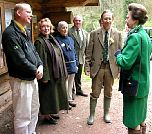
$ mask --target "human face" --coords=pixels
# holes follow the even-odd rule
[[[51,30],[50,31],[50,26],[48,22],[47,21],[43,21],[41,24],[40,28],[40,32],[45,36],[47,37],[49,35]]]
[[[105,30],[109,30],[111,28],[113,21],[113,17],[111,12],[108,12],[104,13],[102,18],[100,24]]]
[[[67,36],[68,32],[68,25],[63,25],[59,30],[59,31],[62,36]]]
[[[132,17],[132,12],[130,11],[128,11],[128,13],[126,17],[126,23],[129,29],[130,27],[130,29],[135,28],[133,27],[137,24],[137,20],[133,20]]]
[[[18,16],[19,16],[18,20],[24,27],[26,24],[30,24],[31,23],[32,15],[33,17],[32,12],[30,5],[26,4],[22,5],[24,6],[23,9],[19,9],[17,12]]]
[[[77,29],[80,29],[82,26],[82,17],[78,16],[76,16],[73,21],[74,25]]]

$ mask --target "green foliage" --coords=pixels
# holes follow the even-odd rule
[[[132,3],[133,1],[134,3],[137,2],[143,4],[147,9],[148,10],[148,14],[149,18],[147,23],[144,25],[148,26],[152,26],[152,14],[151,10],[152,4],[151,0],[100,0],[100,6],[95,6],[91,7],[85,6],[87,7],[76,7],[68,8],[68,10],[72,10],[74,14],[78,14],[82,15],[84,20],[83,23],[83,28],[87,31],[89,32],[93,30],[98,28],[100,26],[99,23],[100,16],[103,11],[107,9],[110,9],[114,14],[114,28],[115,26],[118,30],[122,30],[124,29],[125,21],[128,9],[127,8],[128,4]]]
[[[124,17],[124,22],[123,22],[125,25],[125,21],[127,14],[128,10],[128,6],[130,3],[134,3],[138,1],[136,0],[123,0],[123,9],[124,15],[123,19]]]

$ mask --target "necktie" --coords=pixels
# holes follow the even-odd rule
[[[106,31],[105,34],[104,42],[103,55],[103,62],[106,63],[107,63],[108,59],[107,60],[108,56],[108,31]]]
[[[77,30],[77,33],[78,41],[81,42],[80,30]]]

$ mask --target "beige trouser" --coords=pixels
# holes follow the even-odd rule
[[[34,134],[36,133],[35,130],[38,119],[39,105],[38,88],[37,80],[36,79],[31,81],[22,80],[17,78],[10,77],[10,83],[12,91],[13,106],[14,116],[14,130],[15,134]]]
[[[107,64],[103,64],[102,62],[101,67],[96,76],[94,76],[96,77],[92,79],[92,93],[90,95],[94,98],[99,98],[100,92],[101,94],[101,90],[104,86],[104,96],[108,98],[111,98],[112,96],[112,88],[114,81],[114,79],[111,72],[110,68],[109,63]]]
[[[68,98],[68,101],[73,101],[72,96],[72,89],[74,84],[74,80],[75,74],[70,74],[69,76],[68,74],[68,79],[66,81],[66,86]]]

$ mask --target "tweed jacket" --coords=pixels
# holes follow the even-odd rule
[[[75,30],[74,26],[70,28],[69,31],[69,36],[73,38],[75,47],[76,54],[78,59],[79,64],[84,64],[85,62],[85,54],[86,48],[88,44],[88,33],[84,30],[82,28],[82,31],[83,41],[80,43],[77,36],[76,32],[76,28]]]
[[[121,53],[116,56],[116,60],[118,65],[124,70],[129,70],[132,68],[131,74],[132,78],[132,79],[137,80],[139,84],[138,89],[137,98],[141,98],[149,94],[149,86],[150,82],[149,78],[150,70],[150,55],[152,51],[152,45],[149,37],[145,31],[142,26],[138,26],[131,30],[129,34],[123,49]],[[140,65],[141,63],[141,67]]]
[[[90,72],[90,77],[93,78],[95,77],[99,70],[101,66],[101,64],[103,60],[103,50],[104,44],[103,40],[104,36],[102,32],[102,28],[98,28],[100,29],[95,30],[90,33],[90,37],[89,44],[86,51],[85,66],[84,65],[85,71],[86,72]],[[113,78],[116,78],[118,75],[120,71],[119,67],[116,65],[116,61],[114,55],[117,49],[121,49],[122,45],[122,37],[120,32],[113,28],[112,28],[110,32],[109,43],[108,49],[109,61],[110,67],[112,74]]]

